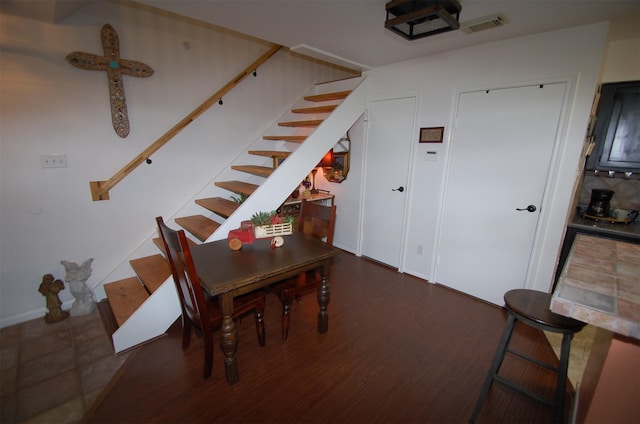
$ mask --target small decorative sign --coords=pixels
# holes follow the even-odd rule
[[[431,127],[427,128],[420,128],[419,143],[442,143],[443,137],[444,127]]]

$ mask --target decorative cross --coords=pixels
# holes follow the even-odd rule
[[[153,69],[142,62],[124,59],[120,59],[119,52],[119,39],[117,33],[109,24],[105,24],[101,31],[101,38],[104,56],[99,56],[94,54],[74,51],[67,55],[66,60],[72,65],[81,69],[107,71],[113,127],[117,135],[123,138],[128,136],[130,128],[128,118],[122,74],[138,77],[148,77],[154,74]]]

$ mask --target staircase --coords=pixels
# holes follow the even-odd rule
[[[365,111],[365,83],[360,77],[317,85],[258,139],[224,171],[188,205],[184,206],[173,218],[175,226],[183,227],[193,243],[225,239],[229,230],[239,227],[241,221],[249,218],[256,211],[278,209],[326,152],[333,147]],[[113,280],[110,274],[103,285],[106,298],[99,303],[100,310],[106,323],[110,323],[114,348],[117,353],[159,336],[181,315],[180,306],[168,263],[165,258],[162,242],[154,230],[153,234],[132,256],[127,265],[135,275]],[[229,199],[247,197],[242,203]]]

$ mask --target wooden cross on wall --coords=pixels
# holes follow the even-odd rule
[[[66,60],[72,65],[81,69],[107,71],[113,128],[118,136],[125,139],[130,131],[122,74],[137,77],[148,77],[154,74],[153,69],[144,63],[137,61],[121,59],[119,53],[119,39],[117,33],[109,24],[104,24],[101,33],[101,38],[104,56],[99,56],[94,54],[74,51],[67,55]]]

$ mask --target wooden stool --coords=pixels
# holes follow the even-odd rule
[[[510,290],[504,295],[505,307],[508,313],[508,319],[500,342],[470,421],[475,422],[481,410],[490,387],[494,381],[498,382],[544,403],[553,408],[554,416],[554,422],[561,423],[563,419],[564,405],[571,340],[576,332],[580,331],[586,324],[576,320],[556,314],[550,311],[551,294],[525,289]],[[502,362],[507,351],[519,357],[556,372],[558,376],[554,401],[547,400],[541,396],[511,382],[498,375]],[[546,331],[563,334],[559,368],[516,351],[507,348],[517,319],[527,325]]]

